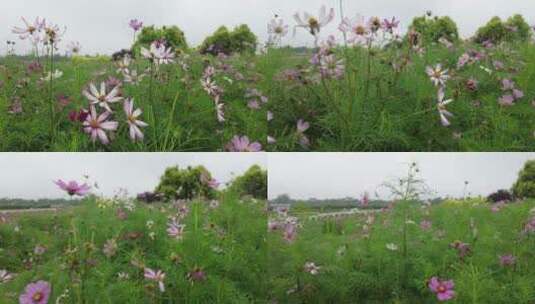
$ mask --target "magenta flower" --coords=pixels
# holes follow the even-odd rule
[[[508,255],[499,255],[500,265],[504,267],[510,266],[513,266],[516,262],[516,257],[511,254],[506,254]]]
[[[85,196],[89,192],[90,188],[91,187],[86,184],[79,184],[75,181],[71,181],[67,183],[60,179],[54,182],[54,183],[58,186],[63,190],[67,192],[69,196],[81,196],[81,197]]]
[[[256,142],[251,143],[248,137],[244,136],[241,137],[237,135],[235,136],[234,136],[230,143],[227,144],[226,149],[230,152],[259,152],[262,150],[262,146],[260,143]]]
[[[137,19],[131,19],[129,23],[130,28],[131,28],[136,32],[140,30],[143,26],[143,22],[142,22]]]
[[[144,276],[147,280],[151,280],[157,282],[160,290],[161,292],[165,292],[165,287],[163,282],[165,278],[165,273],[160,270],[155,271],[149,268],[145,268],[144,271]]]
[[[144,135],[140,128],[144,128],[148,126],[148,124],[138,119],[138,117],[142,114],[142,110],[138,108],[134,111],[134,99],[127,99],[123,105],[129,127],[129,134],[132,141],[143,141]]]
[[[118,127],[118,123],[114,121],[107,121],[111,113],[107,111],[98,116],[95,106],[91,106],[91,110],[85,121],[83,122],[84,130],[86,133],[91,135],[92,142],[95,142],[97,138],[99,139],[102,144],[107,145],[109,141],[108,137],[105,131],[115,131]]]
[[[218,188],[220,184],[216,179],[209,177],[210,176],[206,173],[202,173],[201,176],[201,182],[206,185],[210,188],[212,189],[216,189]]]
[[[190,272],[189,272],[187,277],[193,282],[198,282],[205,281],[206,279],[206,274],[201,268],[197,267]]]
[[[394,17],[393,16],[391,20],[385,19],[383,20],[382,24],[382,28],[387,32],[393,34],[395,29],[397,29],[400,23],[401,22]]]
[[[20,295],[19,300],[19,304],[47,304],[51,291],[51,286],[48,282],[40,280],[35,283],[31,283],[26,286],[24,293]]]
[[[441,301],[447,301],[452,299],[455,297],[454,284],[453,280],[443,281],[440,280],[436,277],[432,277],[429,282],[428,285],[429,289],[436,294],[438,300]]]

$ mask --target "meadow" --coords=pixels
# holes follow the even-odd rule
[[[56,212],[11,215],[3,216],[0,225],[0,303],[17,303],[29,284],[38,284],[32,295],[35,302],[26,303],[252,303],[267,297],[265,276],[267,252],[266,241],[265,202],[252,199],[241,200],[231,193],[225,193],[216,201],[195,200],[186,202],[148,204],[88,197],[79,206],[64,208]]]
[[[361,16],[341,18],[333,11],[323,7],[318,13],[296,14],[291,22],[289,16],[277,16],[268,23],[269,41],[260,41],[245,24],[231,31],[221,27],[200,46],[188,47],[183,34],[176,26],[158,29],[133,19],[130,25],[137,37],[131,47],[109,56],[80,56],[81,45],[74,43],[66,44],[62,28],[39,18],[13,30],[30,51],[28,56],[17,56],[11,53],[0,60],[0,151],[223,151],[242,152],[275,151],[533,151],[535,147],[535,46],[533,42],[533,30],[519,14],[503,21],[494,19],[469,39],[460,39],[455,23],[448,17],[435,16],[430,12],[413,20],[407,33],[400,32],[400,20]],[[315,47],[288,47],[292,42],[290,29],[309,32]],[[339,25],[337,35],[327,36],[321,31],[329,24]]]
[[[535,242],[535,201],[530,200],[507,204],[490,205],[482,199],[451,200],[432,206],[413,201],[397,201],[381,211],[322,213],[315,209],[277,210],[270,214],[269,253],[269,265],[278,265],[269,269],[271,297],[278,303],[436,303],[446,301],[453,303],[532,303],[535,299],[535,258],[534,254]]]

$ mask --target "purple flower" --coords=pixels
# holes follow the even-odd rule
[[[297,129],[298,133],[303,133],[309,129],[310,128],[310,124],[302,119],[299,119],[297,123]]]
[[[516,257],[511,254],[506,254],[508,255],[503,255],[499,256],[500,264],[501,266],[505,267],[509,266],[513,266],[516,262]]]
[[[44,304],[48,303],[48,301],[51,291],[51,286],[48,282],[40,280],[35,283],[31,283],[26,286],[24,293],[20,295],[19,300],[19,304]]]
[[[438,300],[441,301],[447,301],[452,299],[455,297],[454,284],[453,280],[443,281],[440,280],[436,277],[432,277],[429,281],[428,286],[430,290],[436,294]]]
[[[503,96],[498,100],[499,104],[503,106],[512,106],[515,100],[514,96],[509,94],[507,94]]]
[[[149,268],[145,268],[144,271],[144,275],[145,279],[154,281],[158,283],[160,291],[165,293],[165,287],[163,282],[166,274],[160,270],[155,271]]]
[[[515,88],[515,82],[509,79],[503,79],[502,82],[502,89],[503,91],[512,90]]]
[[[385,19],[383,20],[382,25],[383,30],[392,34],[397,27],[399,26],[400,22],[398,19],[397,21],[395,17],[391,17],[393,18],[391,20]]]
[[[85,196],[89,192],[90,188],[87,184],[79,184],[75,181],[71,181],[67,183],[60,179],[54,182],[57,186],[58,186],[63,190],[67,192],[69,196]]]
[[[199,282],[207,280],[206,279],[206,274],[201,268],[197,267],[188,273],[188,277],[191,281],[195,281]]]
[[[140,21],[136,19],[132,19],[129,23],[130,28],[131,28],[136,32],[140,30],[143,26],[143,22]]]
[[[523,91],[517,89],[513,89],[513,96],[515,99],[516,100],[523,98],[525,96]]]
[[[230,152],[259,152],[263,149],[260,143],[256,142],[251,143],[248,137],[244,136],[241,137],[237,135],[235,136],[234,136],[230,143],[227,144],[226,149]]]
[[[185,225],[181,224],[180,225],[176,219],[172,219],[167,225],[168,225],[167,232],[170,237],[180,240],[182,239],[184,233]]]

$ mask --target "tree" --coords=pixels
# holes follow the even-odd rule
[[[184,50],[188,48],[188,47],[184,32],[176,26],[169,26],[171,27],[164,26],[161,28],[157,28],[154,26],[149,26],[143,28],[136,41],[132,49],[137,53],[141,47],[148,48],[153,41],[160,40],[165,40],[167,47],[171,47],[176,50]]]
[[[220,52],[228,55],[234,53],[254,53],[257,45],[257,38],[247,25],[243,24],[235,28],[231,32],[226,26],[222,26],[216,30],[213,34],[205,39],[200,48],[200,52],[203,54],[207,54],[218,55]]]
[[[230,190],[240,195],[240,196],[249,195],[255,198],[260,199],[267,199],[267,171],[262,169],[259,165],[255,165],[250,168],[242,175],[234,179],[231,184]]]
[[[526,22],[522,15],[517,15],[510,17],[507,21],[503,22],[499,17],[494,17],[484,26],[478,29],[475,37],[475,41],[480,43],[486,41],[490,41],[497,43],[504,41],[529,41],[532,34],[530,26]]]
[[[535,160],[530,160],[525,164],[523,169],[519,173],[518,178],[516,182],[513,187],[513,194],[518,198],[535,198]]]
[[[205,181],[212,179],[210,172],[204,166],[188,167],[185,169],[181,169],[177,166],[168,168],[167,168],[164,174],[160,179],[160,182],[155,191],[157,193],[162,193],[167,200],[180,199],[190,200],[200,196],[208,199],[213,199],[216,195],[216,191],[209,186]]]
[[[412,23],[409,28],[409,32],[414,31],[420,33],[421,37],[425,43],[429,43],[438,42],[441,38],[445,38],[451,42],[455,42],[459,40],[459,35],[457,25],[449,16],[429,18],[425,16],[414,18]]]

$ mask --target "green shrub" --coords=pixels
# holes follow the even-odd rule
[[[524,167],[519,173],[517,181],[513,187],[513,191],[514,195],[518,198],[535,198],[535,160],[531,160],[526,163]]]
[[[190,200],[194,198],[202,197],[213,199],[217,193],[202,180],[202,175],[211,180],[211,175],[209,171],[202,166],[192,167],[188,167],[185,169],[181,169],[177,166],[166,169],[164,175],[160,178],[160,182],[155,191],[155,192],[163,194],[167,200],[180,199],[185,199]]]
[[[234,179],[230,187],[230,190],[242,196],[249,195],[255,198],[260,199],[267,199],[267,171],[262,169],[259,165],[255,165],[248,169],[243,175],[238,177]]]
[[[528,41],[531,36],[531,29],[522,16],[517,14],[504,22],[498,17],[494,17],[484,26],[478,29],[475,38],[476,42],[481,42],[489,40],[495,43],[498,43],[504,41]]]
[[[230,32],[227,27],[223,26],[216,30],[216,32],[210,36],[206,38],[200,48],[200,52],[203,54],[209,54],[216,55],[220,53],[228,54],[237,53],[254,53],[257,45],[257,38],[247,25],[243,24],[235,28]]]
[[[458,28],[455,22],[451,18],[447,16],[430,18],[423,16],[414,18],[412,23],[409,28],[409,32],[411,31],[415,31],[421,34],[422,39],[426,43],[438,42],[441,38],[445,38],[452,42],[456,42],[459,38]]]
[[[184,32],[176,26],[169,26],[171,27],[164,26],[161,28],[157,28],[154,26],[150,26],[148,27],[144,27],[138,37],[132,49],[139,52],[140,47],[148,47],[154,41],[162,39],[166,41],[168,47],[172,47],[176,50],[183,50],[188,48],[188,47]]]

